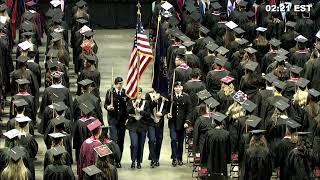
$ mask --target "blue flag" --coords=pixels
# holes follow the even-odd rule
[[[152,87],[154,90],[162,95],[168,95],[168,75],[166,61],[165,56],[166,58],[166,48],[165,33],[161,25],[160,24],[158,38],[156,49],[156,55],[154,65],[153,78]]]

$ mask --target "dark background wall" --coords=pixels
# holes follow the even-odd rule
[[[91,19],[95,28],[135,28],[136,24],[137,0],[87,0],[90,7],[90,11]],[[150,20],[151,20],[152,12],[151,8],[152,0],[139,1],[142,6],[141,10],[142,16],[142,21],[146,29],[149,24]],[[38,3],[42,10],[45,12],[47,11],[50,0],[40,0]],[[78,0],[66,0],[68,3],[67,8],[67,12],[70,17],[70,10]]]

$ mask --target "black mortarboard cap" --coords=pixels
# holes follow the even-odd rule
[[[282,42],[277,39],[273,38],[269,41],[269,45],[270,43],[271,45],[276,47],[280,45],[281,43]]]
[[[83,56],[87,59],[85,60],[92,61],[96,61],[96,56],[95,56],[92,54],[86,54]]]
[[[26,11],[23,15],[27,20],[31,20],[33,17],[33,13],[29,12],[31,11]]]
[[[90,101],[86,101],[81,103],[80,103],[79,107],[82,112],[86,115],[87,115],[94,110],[94,107]]]
[[[254,135],[261,135],[265,133],[266,131],[267,130],[263,130],[259,129],[260,130],[255,130],[249,131]]]
[[[215,41],[209,36],[208,36],[204,38],[203,41],[205,44],[215,43]]]
[[[52,18],[53,17],[55,12],[54,11],[53,9],[49,8],[49,9],[45,14],[46,17],[51,17]]]
[[[60,23],[64,20],[62,20],[62,16],[61,15],[55,14],[53,17],[52,21],[55,23]]]
[[[249,112],[251,112],[258,106],[256,104],[249,100],[247,100],[240,105]]]
[[[300,72],[304,69],[300,67],[295,65],[293,65],[289,68],[290,72],[292,72],[296,74],[300,74]]]
[[[197,93],[196,93],[199,99],[203,101],[204,100],[209,98],[213,96],[205,89],[201,91],[200,91]]]
[[[298,134],[297,132],[298,136],[306,136],[312,133],[310,132],[298,132]]]
[[[275,57],[274,55],[274,59],[278,62],[281,62],[287,59],[289,57],[281,55],[276,55]]]
[[[320,94],[320,92],[312,88],[313,89],[309,89],[308,92],[311,96],[316,97],[318,97]]]
[[[219,121],[217,122],[222,122],[227,116],[219,112],[214,112],[212,117],[213,119]]]
[[[67,107],[63,101],[60,102],[54,103],[53,104],[53,108],[57,111],[63,111],[67,109],[68,109],[68,105]]]
[[[62,147],[58,147],[60,146],[52,148],[53,156],[57,156],[61,155],[67,151]]]
[[[290,105],[286,102],[280,99],[281,100],[279,100],[275,102],[274,103],[273,105],[280,110],[283,111],[289,107]]]
[[[18,100],[14,100],[13,103],[16,107],[19,107],[28,105],[28,103],[23,99],[16,99]]]
[[[193,4],[187,4],[185,8],[189,13],[191,13],[198,10],[197,9]]]
[[[209,43],[211,44],[207,44],[206,47],[208,49],[213,52],[214,51],[219,47],[218,45],[214,43]]]
[[[302,125],[300,124],[295,121],[291,119],[287,119],[286,121],[286,125],[289,127],[294,129],[299,127]]]
[[[247,47],[249,48],[245,48],[244,50],[249,53],[252,54],[256,53],[257,51],[257,50],[251,47]]]
[[[286,50],[282,48],[279,48],[277,52],[278,55],[285,56],[290,53]]]
[[[297,86],[303,88],[305,88],[308,84],[310,81],[307,79],[303,78],[299,78],[296,83]]]
[[[31,36],[35,34],[34,32],[25,32],[20,35],[24,36]]]
[[[246,7],[248,3],[249,2],[247,2],[243,0],[242,0],[237,3],[237,4],[242,7]]]
[[[82,7],[87,4],[85,1],[81,0],[76,3],[76,4],[78,7]]]
[[[236,92],[232,97],[234,100],[235,101],[241,104],[244,103],[247,99],[247,95],[243,92],[240,90]]]
[[[242,38],[238,41],[237,42],[238,44],[243,45],[247,44],[249,41],[243,38]]]
[[[277,79],[277,77],[272,73],[268,73],[270,74],[265,74],[267,75],[263,76],[264,79],[270,83],[275,82],[273,81]]]
[[[175,26],[179,24],[179,22],[175,16],[171,16],[168,21],[172,26]]]
[[[246,32],[242,29],[243,28],[238,27],[236,28],[234,28],[233,31],[237,34],[242,34]]]
[[[9,150],[8,154],[11,159],[16,162],[22,158],[23,154],[23,152],[19,146],[17,146],[13,147],[13,148]]]
[[[217,10],[223,7],[217,2],[214,2],[212,5],[213,9]]]
[[[54,139],[62,138],[66,136],[66,135],[59,132],[55,133],[53,133],[47,134]]]
[[[14,81],[19,85],[29,84],[31,82],[29,80],[25,79],[18,79]]]
[[[52,59],[48,61],[47,60],[47,65],[49,69],[50,69],[54,67],[58,66],[58,64],[59,64],[57,60],[52,60]]]
[[[81,24],[85,24],[89,22],[85,19],[81,18],[80,18],[75,21],[79,22]]]
[[[189,47],[194,45],[196,43],[192,41],[185,41],[187,42],[183,42],[183,44],[185,47]]]
[[[254,115],[250,115],[245,122],[246,124],[254,128],[258,126],[257,125],[261,122],[262,118],[258,117]]]
[[[271,84],[274,86],[283,90],[285,88],[286,84],[286,83],[277,79],[274,79],[273,83]]]
[[[225,57],[221,56],[218,55],[215,59],[214,62],[215,63],[221,66],[225,66],[225,65],[227,61],[227,59]]]
[[[60,119],[62,118],[55,118],[50,121],[55,125],[53,126],[57,126],[61,124],[64,124],[65,122],[64,118]]]
[[[212,109],[218,106],[219,105],[221,104],[216,100],[213,98],[211,97],[209,98],[204,101],[208,106],[208,107]]]
[[[289,20],[286,24],[286,26],[290,27],[295,28],[296,24],[296,22],[290,21]]]
[[[94,165],[89,166],[87,167],[82,169],[89,177],[93,176],[102,172],[101,170]]]
[[[308,41],[309,40],[305,37],[301,35],[300,35],[296,37],[295,40],[296,41],[300,43],[304,43]]]
[[[246,64],[245,62],[245,67],[244,65],[245,69],[247,69],[253,71],[255,71],[258,66],[258,63],[253,61],[251,61],[249,60]]]
[[[215,50],[217,52],[222,55],[224,55],[228,53],[229,51],[229,50],[222,46],[221,46]]]
[[[85,79],[83,80],[78,82],[78,84],[83,85],[81,86],[86,86],[92,84],[93,82],[93,81],[89,79]]]
[[[206,34],[210,32],[210,30],[205,27],[201,25],[199,28],[199,29],[202,33]]]
[[[28,57],[24,56],[19,56],[17,59],[18,62],[20,62],[24,63],[28,61],[30,59]]]
[[[113,153],[106,144],[102,144],[104,145],[101,145],[97,147],[94,148],[95,152],[97,153],[99,157],[103,157],[109,155]]]
[[[190,14],[192,15],[190,15],[193,20],[196,21],[200,20],[201,16],[199,12],[195,11]]]

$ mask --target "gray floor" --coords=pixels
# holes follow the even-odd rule
[[[95,39],[99,47],[98,53],[99,61],[99,69],[101,73],[101,85],[100,89],[102,101],[104,102],[106,90],[110,88],[111,84],[111,74],[112,64],[114,67],[114,77],[121,76],[126,79],[128,68],[128,64],[131,52],[132,44],[133,42],[134,30],[96,30]],[[122,161],[122,167],[119,171],[119,180],[164,180],[187,180],[192,179],[191,174],[192,168],[186,165],[181,167],[173,168],[171,165],[170,153],[171,154],[170,142],[167,124],[165,126],[163,144],[160,161],[160,167],[153,169],[150,168],[150,163],[147,159],[148,155],[148,139],[146,139],[144,154],[144,160],[141,170],[131,170],[130,167],[131,162],[130,157],[130,143],[129,134],[126,133],[124,154]],[[35,135],[36,139],[39,144],[39,151],[35,162],[36,168],[36,179],[42,179],[43,173],[43,158],[46,151],[46,148],[41,135],[37,132]],[[139,83],[145,92],[150,91],[151,83],[152,65],[150,65],[147,71]],[[71,83],[70,90],[74,93],[76,89],[76,76],[73,71],[72,66],[70,69],[70,81]],[[104,116],[106,122],[106,111],[103,109]],[[45,48],[41,47],[40,50],[43,54]],[[2,138],[1,143],[1,147],[5,146]],[[76,165],[73,165],[74,172],[76,172]],[[3,118],[5,124],[8,118]],[[6,107],[5,112],[9,111],[8,107]],[[41,92],[45,89],[42,87]],[[43,68],[43,62],[41,64]],[[43,57],[42,53],[41,57]]]

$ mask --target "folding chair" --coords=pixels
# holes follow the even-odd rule
[[[238,155],[237,153],[233,153],[231,157],[230,172],[230,176],[233,178],[239,178],[239,166]]]

